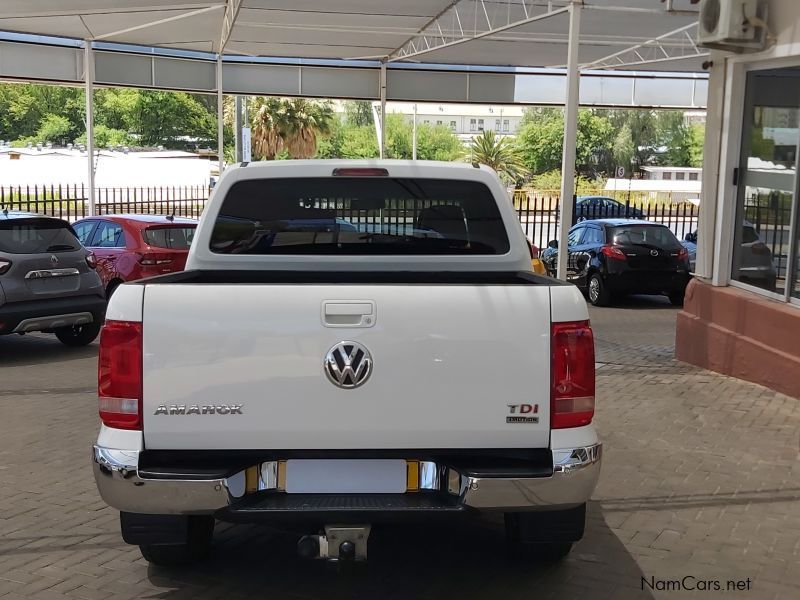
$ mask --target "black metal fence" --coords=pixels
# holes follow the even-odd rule
[[[683,240],[687,234],[697,231],[699,208],[696,204],[686,201],[671,202],[641,198],[630,200],[620,200],[615,203],[598,202],[594,204],[578,205],[573,197],[573,219],[571,225],[586,219],[621,218],[631,218],[642,219],[662,224],[670,228],[679,240]],[[557,238],[559,230],[560,200],[557,195],[535,194],[517,190],[513,197],[514,206],[523,229],[529,240],[540,249],[546,247],[549,241]]]
[[[95,214],[163,214],[199,218],[206,204],[211,189],[205,186],[172,187],[96,188]],[[573,221],[595,218],[642,218],[667,225],[681,240],[687,233],[696,231],[699,211],[695,203],[640,197],[633,199],[619,198],[619,204],[612,206],[601,203],[573,210]],[[32,186],[0,187],[0,209],[28,211],[62,218],[71,222],[88,215],[89,211],[86,188],[81,185],[51,185],[47,186]],[[532,243],[541,248],[558,235],[560,201],[557,194],[535,193],[519,190],[514,193],[513,203],[523,229]],[[395,222],[390,219],[389,226],[399,227],[403,220],[397,217]],[[407,206],[395,207],[397,214],[406,213]]]
[[[743,228],[752,225],[763,243],[769,248],[779,279],[786,279],[790,252],[792,248],[791,223],[791,216],[793,204],[793,194],[777,190],[759,190],[755,188],[748,188],[744,196],[741,216]],[[755,241],[738,232],[741,236],[738,245],[751,244]],[[734,264],[738,252],[734,251]]]
[[[95,193],[95,214],[160,214],[199,218],[207,201],[210,191],[207,186],[163,186],[161,187],[115,188],[96,188]],[[88,193],[84,185],[65,185],[0,187],[0,210],[25,211],[57,217],[71,222],[89,215]]]

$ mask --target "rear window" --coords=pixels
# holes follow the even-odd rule
[[[484,184],[470,181],[376,177],[325,177],[272,179],[241,181],[232,186],[223,202],[212,233],[210,248],[214,253],[233,254],[403,255],[411,254],[450,255],[502,255],[509,251],[509,240],[493,195]]]
[[[161,226],[159,227],[149,227],[143,231],[143,235],[145,243],[154,247],[169,249],[179,249],[184,250],[190,247],[197,226]]]
[[[672,248],[681,245],[670,229],[664,226],[654,225],[626,225],[624,226],[616,226],[610,228],[610,239],[613,239],[614,244],[623,245],[633,245],[654,246],[660,248]]]
[[[750,226],[744,225],[742,229],[742,243],[752,243],[756,242],[760,240],[759,236],[754,227]]]
[[[55,219],[41,218],[31,218],[29,219],[0,219],[0,251],[8,253],[23,254],[54,253],[80,250],[81,245],[71,228],[66,222]]]

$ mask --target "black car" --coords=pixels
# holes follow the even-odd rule
[[[581,222],[586,220],[595,219],[619,218],[636,219],[643,219],[645,214],[639,209],[622,203],[609,197],[599,196],[579,196],[576,200],[573,218],[573,223]]]
[[[690,278],[689,254],[669,228],[663,225],[645,221],[625,219],[585,220],[573,226],[569,232],[567,279],[587,292],[591,304],[599,306],[609,305],[615,296],[630,294],[666,294],[673,305],[682,306],[686,286]],[[554,240],[549,243],[541,257],[549,274],[555,274],[557,267],[558,242]]]

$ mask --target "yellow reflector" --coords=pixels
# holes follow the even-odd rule
[[[252,493],[258,490],[258,466],[254,466],[246,469],[245,473],[246,481],[246,493]]]
[[[278,463],[278,473],[277,478],[278,480],[277,489],[283,492],[286,488],[286,461],[281,459]]]
[[[415,460],[407,460],[407,492],[419,491],[419,461]]]

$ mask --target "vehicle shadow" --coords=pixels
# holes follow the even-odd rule
[[[21,336],[14,334],[0,336],[0,367],[12,366],[48,364],[97,356],[98,351],[97,340],[88,346],[75,348],[66,346],[57,340],[54,335],[36,333]]]
[[[673,306],[666,296],[656,295],[630,295],[628,296],[622,296],[615,298],[612,306],[601,310],[612,310],[616,308],[632,309],[637,310],[665,309],[678,310],[678,307]],[[597,307],[593,307],[594,310],[598,310]]]
[[[504,598],[653,598],[649,591],[641,589],[643,574],[633,558],[607,525],[598,503],[590,503],[587,512],[587,528],[585,537],[565,560],[558,564],[537,563],[532,559],[509,555],[505,548],[502,516],[465,523],[374,527],[370,540],[368,564],[358,565],[351,573],[338,573],[332,564],[298,559],[295,546],[298,536],[257,525],[218,525],[212,556],[201,565],[181,570],[148,567],[148,577],[151,584],[164,590],[153,595],[158,598],[203,597],[204,590],[224,591],[225,598],[254,597],[319,599],[344,598],[485,598],[489,599]]]

